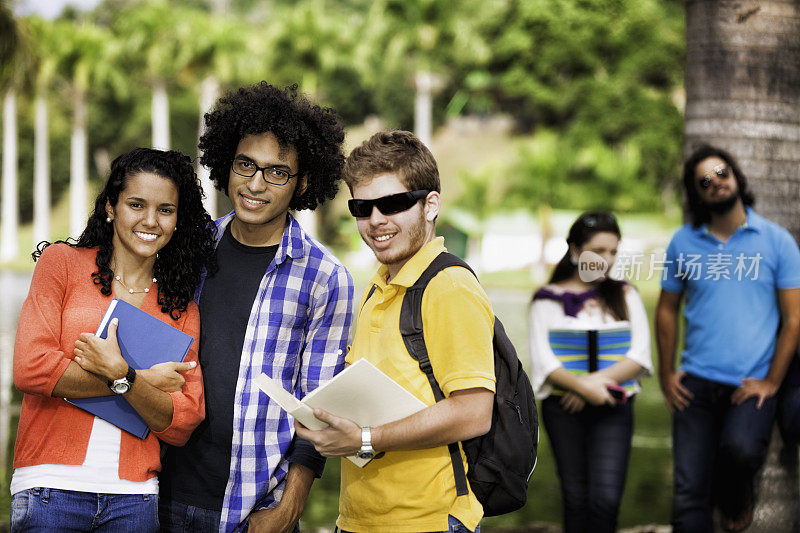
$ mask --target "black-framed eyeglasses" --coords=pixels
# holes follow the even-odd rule
[[[699,186],[704,190],[710,188],[713,182],[712,178],[712,174],[716,176],[721,179],[727,179],[730,175],[730,169],[725,165],[719,165],[713,168],[713,172],[706,174],[701,178],[699,182]]]
[[[394,214],[408,210],[421,199],[425,198],[431,191],[429,190],[415,190],[384,196],[379,198],[367,200],[365,199],[350,199],[348,202],[349,209],[353,217],[360,218],[370,217],[375,206],[384,215],[389,215]]]
[[[285,185],[292,178],[297,177],[299,173],[292,174],[285,169],[273,166],[260,167],[251,160],[237,157],[233,160],[232,169],[235,173],[243,177],[252,178],[258,171],[262,171],[262,177],[266,183],[277,185]]]

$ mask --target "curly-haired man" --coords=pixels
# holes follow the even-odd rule
[[[294,429],[285,412],[254,387],[253,379],[263,372],[282,381],[285,388],[301,398],[341,370],[350,327],[353,284],[349,273],[329,251],[305,233],[288,210],[313,209],[336,194],[344,162],[342,147],[344,132],[334,111],[312,104],[292,86],[282,90],[264,82],[225,94],[205,117],[206,130],[200,141],[201,163],[208,167],[216,187],[227,194],[235,210],[216,221],[218,272],[204,280],[199,297],[201,319],[200,362],[203,369],[207,417],[184,448],[169,448],[161,478],[160,518],[163,531],[232,531],[249,527],[259,531],[294,531],[312,483],[323,472],[324,460],[307,441],[294,437]]]

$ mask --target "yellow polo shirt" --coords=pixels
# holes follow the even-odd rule
[[[473,531],[483,517],[483,510],[473,493],[458,497],[449,453],[446,446],[428,449],[389,452],[360,469],[344,458],[341,462],[341,489],[338,525],[343,530],[355,532],[419,532],[448,530],[448,515],[452,515]],[[453,391],[480,387],[495,391],[495,383],[492,340],[494,315],[485,291],[469,271],[460,267],[451,267],[439,273],[429,284],[424,293],[422,308],[425,340],[434,374],[447,398]],[[399,315],[404,294],[439,253],[445,250],[443,238],[439,237],[428,243],[409,260],[391,282],[387,283],[388,271],[383,265],[368,285],[361,303],[354,340],[347,358],[349,364],[364,357],[429,406],[435,403],[429,382],[407,351],[399,331]],[[364,298],[373,284],[377,287],[366,303]]]

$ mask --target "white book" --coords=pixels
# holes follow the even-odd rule
[[[290,415],[312,430],[324,429],[327,425],[313,416],[313,408],[320,408],[338,417],[349,419],[362,427],[367,426],[374,427],[402,419],[427,407],[424,403],[368,361],[364,359],[360,359],[335,376],[332,380],[306,395],[303,400],[299,400],[283,388],[280,382],[269,377],[263,373],[254,380],[257,386]],[[360,467],[364,466],[369,460],[348,456],[353,463]]]

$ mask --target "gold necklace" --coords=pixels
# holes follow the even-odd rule
[[[127,286],[127,284],[123,281],[119,275],[115,275],[114,278],[117,281],[131,294],[142,293],[149,293],[150,288],[140,289],[136,290]],[[152,280],[153,284],[157,282],[157,279],[153,276]]]

